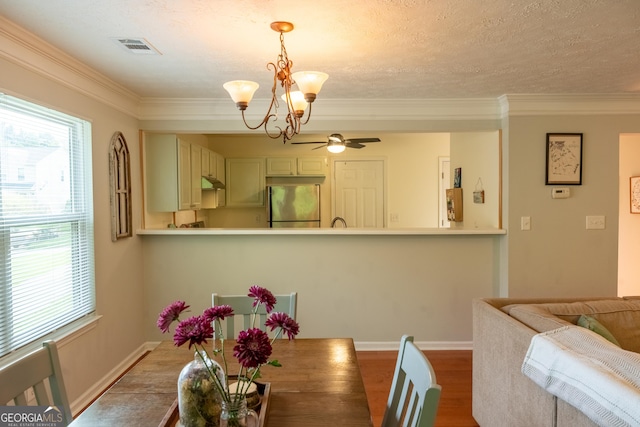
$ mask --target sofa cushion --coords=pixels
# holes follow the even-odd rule
[[[571,323],[553,314],[545,305],[547,304],[517,304],[512,306],[503,308],[503,310],[512,317],[516,319],[538,332],[544,332],[571,324]]]
[[[596,333],[609,341],[619,347],[621,346],[616,339],[611,333],[610,331],[594,318],[590,316],[586,315],[581,315],[577,321],[577,325],[583,327],[592,331]]]
[[[517,304],[503,307],[502,310],[526,325],[539,332],[545,332],[569,324],[576,324],[581,315],[586,314],[592,317],[602,324],[616,339],[623,349],[640,353],[640,300],[632,299],[627,300],[614,299],[610,300],[599,300],[583,302],[531,304]]]

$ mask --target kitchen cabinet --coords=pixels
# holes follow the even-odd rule
[[[226,190],[226,207],[263,207],[265,198],[265,158],[228,158],[225,163],[226,169],[226,178],[225,182]]]
[[[224,169],[224,157],[208,149],[203,147],[201,163],[202,167],[202,176],[205,176],[215,178],[223,183],[225,182]],[[224,206],[224,199],[225,195],[224,190],[205,188],[203,185],[202,194],[202,209],[214,209],[221,206]]]
[[[300,158],[288,157],[275,157],[266,159],[266,176],[325,176],[326,172],[325,173],[326,157],[304,157]]]
[[[206,148],[202,148],[201,169],[203,176],[211,176],[216,177],[217,171],[217,164],[216,153]]]
[[[217,172],[218,176],[216,178],[220,180],[226,186],[225,159],[222,155],[216,155],[217,168]],[[226,204],[226,190],[217,190],[217,207],[224,207]]]
[[[276,158],[266,158],[266,176],[289,176],[297,174],[297,165],[296,158],[280,157]]]
[[[201,201],[201,146],[189,142],[170,134],[149,134],[145,140],[145,173],[147,206],[149,211],[160,212],[173,212],[181,210],[193,210],[200,209]]]
[[[297,159],[297,175],[316,176],[325,176],[326,172],[326,157],[305,157]]]

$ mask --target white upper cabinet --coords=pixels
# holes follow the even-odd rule
[[[226,178],[225,177],[224,157],[208,149],[203,147],[202,152],[201,164],[202,166],[201,170],[202,176],[205,176],[215,178],[224,184]],[[225,191],[220,189],[213,189],[203,186],[201,195],[202,197],[201,209],[214,209],[225,205],[224,201],[225,195]]]
[[[264,206],[265,182],[265,158],[232,158],[226,160],[226,207],[260,207]]]
[[[190,160],[190,187],[191,195],[188,209],[200,209],[202,200],[201,182],[202,174],[201,167],[202,147],[199,145],[191,144],[190,149],[191,153]]]
[[[266,176],[289,176],[297,174],[297,165],[296,158],[283,158],[279,157],[277,158],[266,158]]]
[[[173,212],[181,210],[193,210],[200,209],[201,197],[201,146],[179,139],[176,135],[168,135],[148,134],[145,140],[145,166],[146,196],[148,210],[154,212]]]
[[[326,176],[326,171],[327,163],[325,157],[305,157],[297,159],[297,175],[316,176]]]
[[[266,159],[266,176],[324,176],[326,175],[326,157],[304,157],[300,158],[290,157],[274,157]]]
[[[206,148],[202,148],[202,176],[208,176],[213,177],[219,180],[224,182],[224,166],[219,170],[219,164],[218,159],[222,156]],[[224,165],[224,158],[221,159]]]
[[[216,178],[226,185],[225,158],[221,155],[216,155],[217,169],[217,176]],[[224,207],[226,204],[226,190],[219,190],[216,192],[217,196],[217,207]]]

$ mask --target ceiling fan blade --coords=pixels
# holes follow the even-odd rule
[[[314,141],[312,142],[291,142],[291,144],[326,144],[326,141]]]
[[[356,142],[346,142],[345,145],[346,147],[360,149],[360,148],[364,148],[366,146]]]
[[[379,142],[382,141],[378,138],[351,138],[344,141],[346,142],[363,143]]]
[[[312,150],[316,150],[321,148],[326,147],[327,144],[325,143],[326,144],[318,147],[313,148]]]

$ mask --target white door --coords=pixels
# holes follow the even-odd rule
[[[450,228],[450,223],[447,218],[446,195],[446,189],[451,188],[450,173],[450,157],[439,157],[439,224],[439,228]]]
[[[385,226],[384,221],[384,160],[343,160],[334,162],[334,184],[335,192],[334,215],[344,218],[349,228],[381,228]]]

